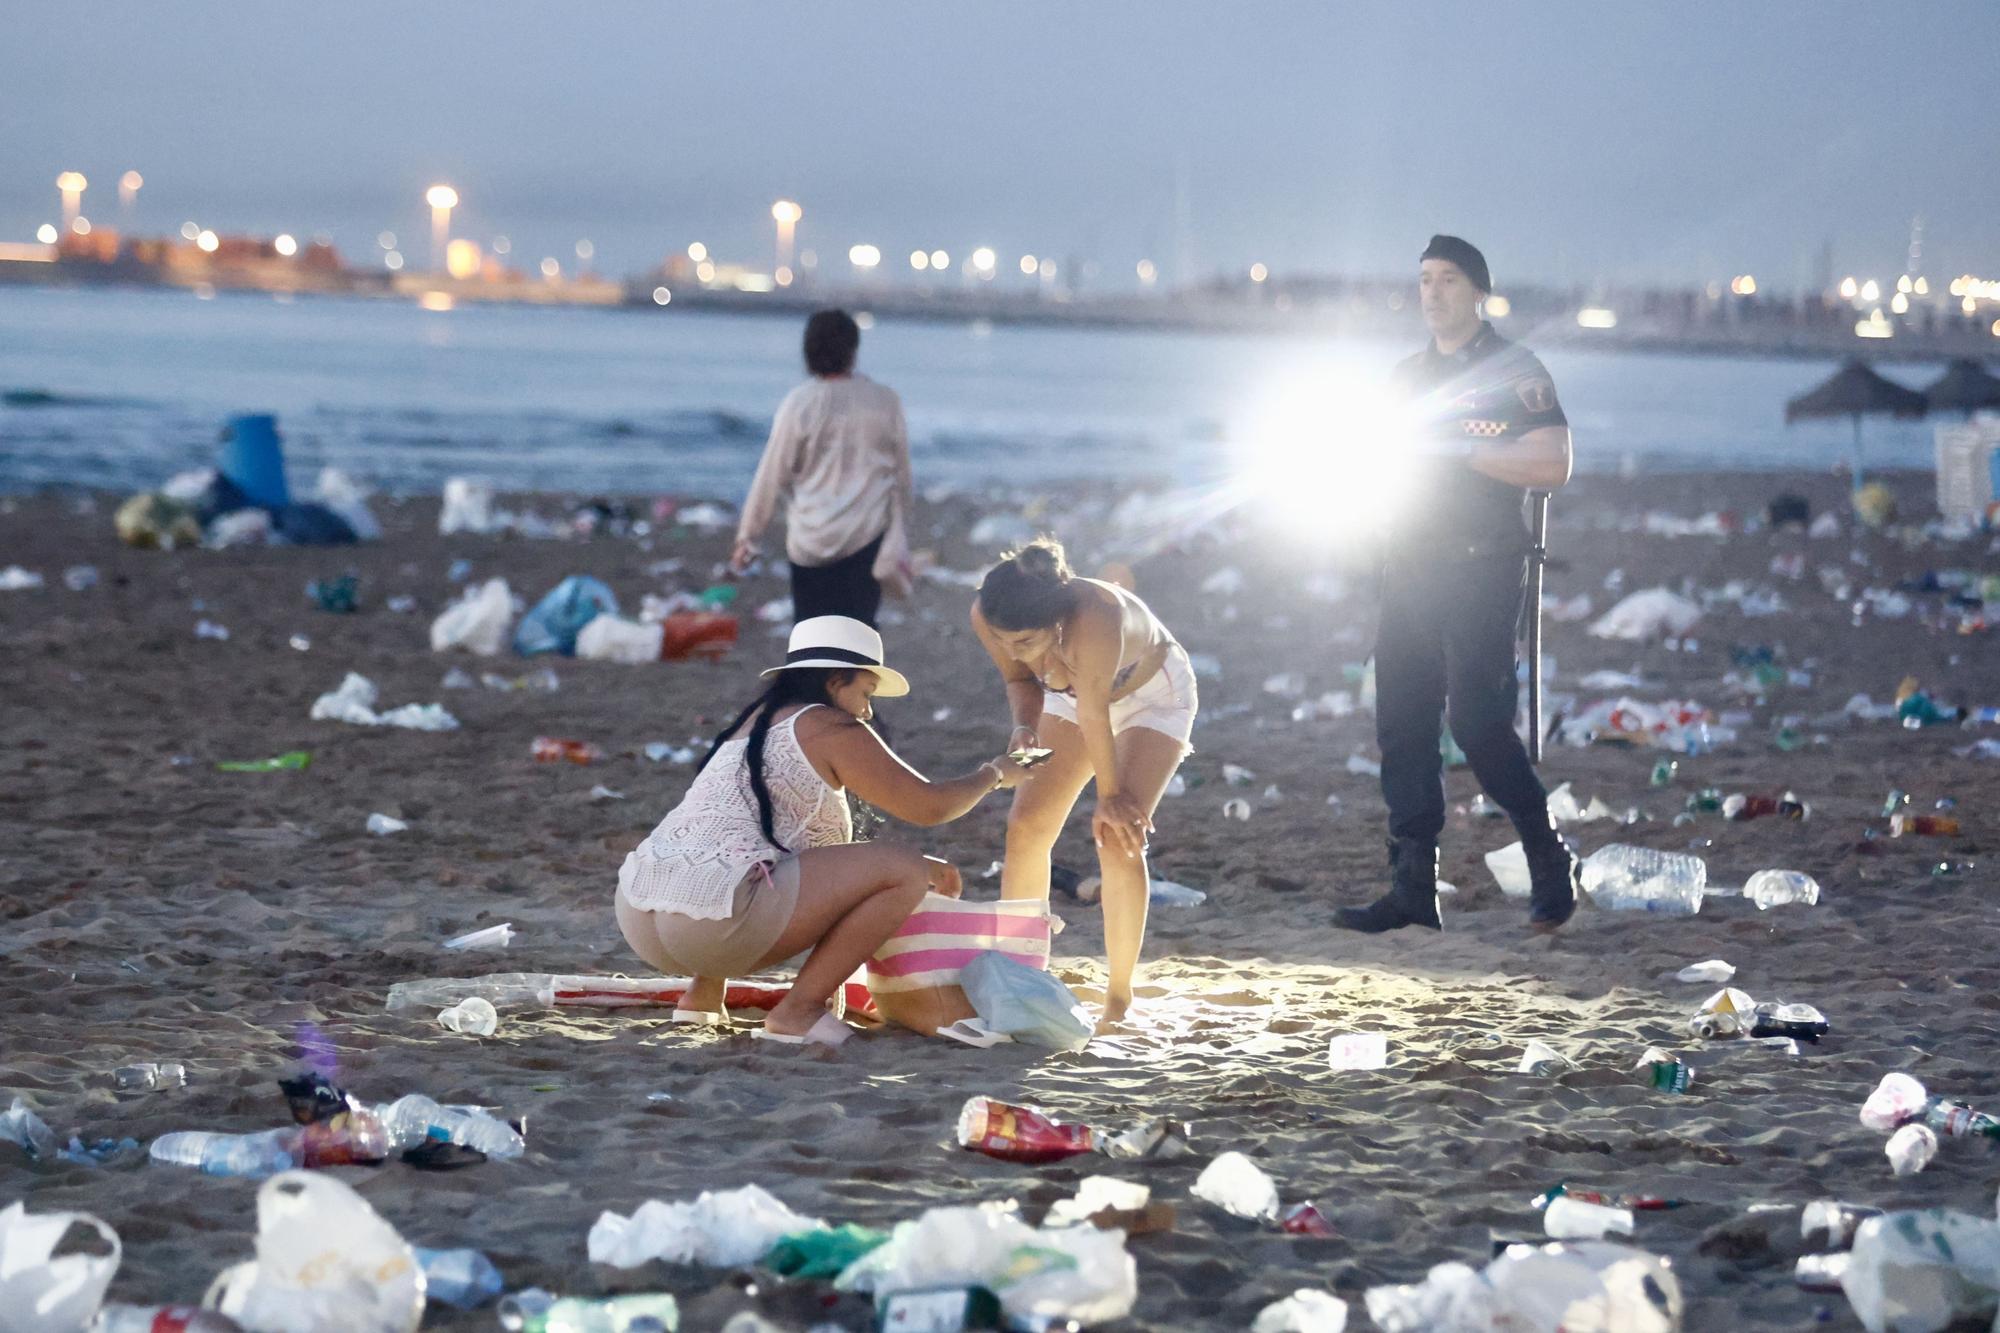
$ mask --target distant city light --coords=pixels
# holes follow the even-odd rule
[[[670,304],[672,298],[670,290],[665,286],[657,286],[652,293],[652,298],[656,305],[663,306]]]
[[[1859,288],[1855,278],[1850,276],[1843,279],[1838,289],[1841,297],[1846,300],[1854,300],[1858,294]]]
[[[213,253],[219,248],[219,238],[213,230],[201,230],[196,239],[197,246],[204,252]]]
[[[1914,287],[1915,293],[1919,295],[1927,295],[1929,292],[1929,286],[1926,278],[1920,276],[1915,280]]]
[[[699,241],[695,241],[688,246],[686,250],[687,257],[694,262],[700,262],[707,259],[709,251],[705,244]]]
[[[298,250],[298,244],[295,238],[289,234],[280,234],[273,240],[273,247],[280,256],[289,257],[295,256]]]
[[[386,251],[395,250],[398,244],[396,234],[392,231],[386,231],[378,232],[377,243],[380,248]]]
[[[1730,290],[1735,294],[1741,296],[1755,295],[1757,289],[1757,285],[1753,275],[1745,274],[1736,277],[1731,281]]]
[[[419,298],[420,307],[427,311],[442,312],[453,310],[455,302],[449,293],[438,291],[425,291]]]
[[[137,170],[127,170],[121,177],[119,182],[121,190],[129,194],[135,193],[144,186],[144,178]]]
[[[1033,276],[1037,271],[1038,261],[1034,255],[1023,255],[1019,262],[1020,271],[1025,275]]]
[[[574,249],[579,260],[587,262],[593,258],[595,254],[594,242],[586,238],[577,240]]]
[[[201,230],[197,223],[190,221],[186,221],[179,227],[179,234],[186,240],[193,241],[197,239]]]
[[[1892,312],[1899,315],[1908,313],[1910,303],[1908,295],[1900,291],[1892,298],[1891,305]]]
[[[776,286],[789,286],[793,281],[795,276],[792,269],[787,266],[779,266],[773,275]]]
[[[456,207],[460,201],[458,193],[453,187],[443,184],[430,186],[424,197],[430,207],[437,210],[450,210]]]
[[[808,248],[800,251],[798,258],[799,265],[802,269],[810,271],[816,268],[818,260],[815,250]]]
[[[511,251],[511,242],[508,237],[501,235],[493,238],[490,249],[497,255],[508,255]]]
[[[1991,332],[1996,338],[2000,338],[2000,319],[1996,319],[1991,326]]]
[[[858,327],[864,331],[871,329],[875,326],[875,319],[871,312],[863,311],[856,313],[854,317]]]
[[[880,264],[881,254],[879,248],[871,244],[856,244],[849,249],[848,256],[851,264],[861,269],[871,269]]]
[[[919,249],[913,251],[909,257],[910,264],[913,269],[920,272],[927,270],[930,266],[929,252]]]
[[[1156,264],[1149,259],[1141,259],[1136,266],[1137,277],[1141,284],[1151,286],[1157,279],[1158,273]]]
[[[1057,266],[1054,260],[1047,258],[1039,260],[1038,269],[1040,276],[1046,279],[1053,279],[1057,271]]]
[[[790,200],[780,199],[771,206],[771,215],[776,222],[786,225],[795,224],[802,219],[802,209],[797,203]]]
[[[1615,312],[1607,308],[1599,307],[1584,307],[1577,312],[1576,321],[1580,327],[1592,329],[1606,330],[1614,328],[1618,322]]]
[[[1893,336],[1894,326],[1884,315],[1880,307],[1873,308],[1867,317],[1858,321],[1855,326],[1855,333],[1857,337],[1873,339],[1887,339]],[[1876,285],[1870,282],[1869,286]]]
[[[941,271],[947,270],[950,265],[950,255],[946,250],[937,249],[930,252],[929,261],[932,268]]]
[[[1896,289],[1899,294],[1909,294],[1913,289],[1913,284],[1911,276],[1906,274],[1899,277]]]
[[[1269,277],[1269,271],[1266,265],[1261,262],[1257,262],[1252,264],[1249,270],[1249,277],[1252,282],[1261,284]]]
[[[71,221],[71,229],[76,235],[85,236],[91,234],[92,226],[88,218],[80,216]]]
[[[59,174],[56,181],[59,192],[81,194],[88,186],[87,178],[80,173],[73,171],[66,171]]]
[[[1874,302],[1880,298],[1880,287],[1878,282],[1872,279],[1867,281],[1861,286],[1859,295],[1864,302]]]
[[[990,275],[994,269],[997,259],[995,251],[989,247],[980,247],[974,251],[971,257],[971,261],[973,268],[985,274]]]
[[[41,243],[47,245],[54,245],[59,239],[60,233],[55,225],[50,223],[44,223],[37,229],[36,236]]]
[[[1968,274],[1950,283],[1950,294],[1972,300],[2000,300],[2000,281],[1981,279]]]
[[[404,259],[400,252],[395,250],[390,250],[385,253],[383,260],[386,268],[392,271],[400,271],[404,266]]]
[[[716,275],[716,268],[712,262],[704,261],[698,265],[696,271],[698,279],[703,283],[708,283],[713,281]]]
[[[561,264],[553,257],[545,257],[540,261],[539,270],[544,279],[555,279],[561,274]]]
[[[1968,294],[1961,300],[1961,309],[1963,314],[1970,316],[1977,312],[1977,302],[1975,298]]]
[[[446,270],[452,278],[463,280],[473,278],[480,272],[483,262],[481,251],[477,243],[464,237],[450,241],[446,249]]]
[[[767,293],[775,287],[774,276],[752,272],[741,272],[734,278],[734,286],[740,291],[752,293]]]
[[[1511,301],[1503,295],[1491,295],[1486,299],[1484,307],[1486,315],[1490,318],[1507,318],[1511,313]]]

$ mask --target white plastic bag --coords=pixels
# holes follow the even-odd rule
[[[1680,1288],[1669,1261],[1641,1250],[1600,1240],[1512,1247],[1480,1273],[1459,1262],[1436,1265],[1421,1284],[1369,1288],[1365,1296],[1368,1314],[1385,1333],[1586,1333],[1678,1333],[1684,1306]]]
[[[1637,641],[1683,636],[1702,618],[1703,612],[1700,605],[1665,588],[1654,588],[1633,593],[1622,600],[1590,626],[1589,632],[1593,637]]]
[[[1840,1281],[1858,1319],[1872,1333],[1942,1329],[1959,1317],[1992,1311],[2000,1301],[2000,1223],[1949,1210],[1933,1209],[1895,1213],[1863,1221],[1856,1234],[1850,1261]]]
[[[511,593],[504,579],[494,578],[443,611],[433,623],[430,632],[431,650],[440,652],[460,646],[481,656],[495,656],[506,645],[513,616]]]
[[[383,530],[367,505],[367,491],[345,473],[331,466],[321,469],[317,482],[317,500],[347,523],[359,541],[379,541]]]
[[[493,508],[494,493],[490,483],[477,478],[453,477],[445,482],[438,529],[442,536],[462,532],[482,534],[494,531],[498,526]]]
[[[991,949],[977,956],[960,970],[958,983],[988,1031],[1003,1033],[1017,1041],[1057,1050],[1078,1051],[1088,1045],[1095,1030],[1087,1012],[1066,985],[1048,973],[1025,965]]]
[[[256,1258],[224,1270],[210,1286],[203,1305],[233,1317],[251,1333],[414,1333],[422,1319],[427,1283],[412,1251],[397,1231],[348,1185],[328,1174],[287,1170],[266,1181],[258,1190]]]
[[[1072,1319],[1089,1326],[1119,1320],[1129,1314],[1137,1296],[1136,1264],[1125,1248],[1124,1232],[1087,1226],[1046,1230],[1030,1228],[1005,1205],[935,1208],[895,1227],[888,1241],[846,1268],[834,1283],[838,1289],[873,1292],[877,1298],[896,1291],[981,1285],[992,1291],[1010,1316]]]
[[[1192,1188],[1195,1196],[1220,1207],[1233,1215],[1250,1220],[1273,1221],[1277,1219],[1281,1205],[1277,1187],[1270,1177],[1244,1154],[1227,1150],[1213,1159],[1197,1178]]]
[[[352,725],[392,727],[428,731],[455,731],[460,723],[439,704],[407,704],[383,713],[377,713],[373,707],[379,698],[379,689],[366,677],[350,672],[337,689],[319,696],[312,705],[309,715],[312,720],[333,720]]]
[[[1252,1326],[1252,1333],[1343,1333],[1347,1325],[1348,1307],[1346,1302],[1326,1292],[1302,1287],[1289,1296],[1266,1306],[1258,1313]]]
[[[635,1267],[656,1258],[678,1263],[698,1263],[719,1267],[739,1267],[757,1262],[785,1235],[824,1228],[825,1222],[799,1214],[755,1184],[728,1191],[705,1191],[692,1202],[647,1201],[626,1218],[608,1210],[602,1213],[589,1231],[587,1245],[590,1261],[625,1268]]]
[[[77,1333],[92,1323],[121,1260],[123,1248],[115,1231],[93,1215],[70,1212],[29,1214],[18,1201],[0,1213],[0,1327],[11,1333]],[[92,1228],[109,1248],[109,1254],[71,1253],[52,1257],[68,1231],[79,1224]]]
[[[635,665],[660,661],[663,629],[659,623],[641,623],[610,614],[600,614],[589,621],[578,634],[575,643],[575,655],[580,658],[610,661]]]

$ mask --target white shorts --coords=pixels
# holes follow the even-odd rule
[[[1177,643],[1173,645],[1157,672],[1136,691],[1110,704],[1110,719],[1114,737],[1131,728],[1143,728],[1167,734],[1181,743],[1183,757],[1192,752],[1190,741],[1193,723],[1198,710],[1198,692],[1192,664],[1184,649]],[[1069,694],[1044,691],[1042,714],[1076,724],[1078,720],[1076,700]]]

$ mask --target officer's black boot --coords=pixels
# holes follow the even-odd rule
[[[1364,908],[1339,908],[1336,924],[1343,928],[1364,933],[1380,933],[1412,925],[1441,930],[1441,917],[1437,887],[1438,851],[1435,843],[1413,838],[1391,838],[1389,845],[1392,885],[1390,892]]]
[[[1553,931],[1566,923],[1575,910],[1582,887],[1581,863],[1550,817],[1546,831],[1537,830],[1534,839],[1524,837],[1523,843],[1531,879],[1530,927],[1542,931]]]

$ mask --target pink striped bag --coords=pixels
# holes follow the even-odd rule
[[[970,902],[929,893],[893,936],[886,941],[867,965],[868,988],[876,995],[956,985],[960,969],[981,953],[995,951],[1037,970],[1047,970],[1051,949],[1051,923],[1046,902],[1034,899]]]

